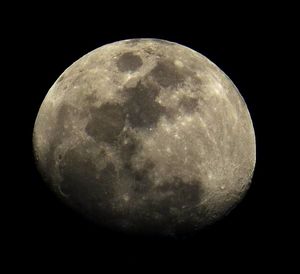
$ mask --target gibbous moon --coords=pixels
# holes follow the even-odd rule
[[[214,64],[204,56],[191,49],[176,43],[155,39],[131,39],[117,42],[100,47],[82,57],[65,70],[49,90],[39,110],[34,127],[33,144],[38,167],[43,177],[59,197],[70,206],[85,216],[99,224],[119,231],[134,233],[156,233],[166,235],[192,232],[212,223],[224,216],[242,199],[250,184],[256,160],[255,136],[251,118],[244,100],[231,80]]]

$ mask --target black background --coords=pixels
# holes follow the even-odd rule
[[[12,163],[7,182],[13,189],[8,196],[8,232],[3,236],[8,243],[5,250],[10,267],[30,268],[42,272],[50,268],[58,270],[62,266],[71,271],[81,267],[89,273],[88,268],[106,273],[105,268],[140,269],[140,273],[150,268],[160,272],[161,268],[203,271],[208,267],[212,271],[216,268],[234,271],[276,269],[280,266],[286,268],[290,266],[288,231],[289,222],[282,205],[282,183],[287,179],[280,175],[278,158],[281,151],[280,141],[282,129],[278,130],[279,113],[276,104],[280,99],[278,58],[274,58],[280,49],[284,33],[280,9],[244,6],[226,10],[219,6],[208,8],[194,6],[184,7],[178,6],[176,11],[171,7],[164,9],[159,5],[149,7],[149,3],[140,3],[141,7],[101,7],[91,6],[80,7],[76,12],[67,9],[63,11],[58,7],[19,7],[19,13],[11,19],[12,25],[7,28],[8,37],[7,42],[15,61],[11,62],[9,85],[14,87],[13,98],[6,107],[15,123],[8,123],[7,129],[16,149],[7,162]],[[43,182],[35,167],[32,151],[32,130],[39,107],[52,84],[66,68],[83,55],[104,44],[130,38],[160,38],[180,43],[202,53],[221,68],[232,80],[239,89],[247,104],[254,123],[257,145],[257,161],[252,186],[243,201],[223,220],[194,235],[176,238],[145,237],[119,234],[96,227],[60,203]],[[13,104],[18,112],[10,110]]]

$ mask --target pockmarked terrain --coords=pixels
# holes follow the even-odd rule
[[[132,39],[105,45],[85,55],[66,69],[49,90],[41,106],[35,122],[33,138],[34,150],[38,167],[44,178],[59,197],[72,207],[97,223],[118,230],[136,233],[155,233],[169,235],[194,231],[214,222],[222,217],[238,204],[248,189],[254,169],[256,156],[255,137],[253,126],[246,104],[234,84],[219,68],[200,53],[179,44],[157,39]]]

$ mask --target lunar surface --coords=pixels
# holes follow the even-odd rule
[[[99,224],[116,230],[134,233],[156,233],[166,235],[192,232],[212,223],[229,213],[243,197],[249,187],[254,169],[256,156],[255,137],[253,126],[246,104],[232,81],[214,64],[201,54],[191,49],[176,43],[155,39],[131,39],[117,42],[103,46],[85,55],[66,69],[49,90],[41,106],[36,119],[33,136],[33,145],[38,167],[43,177],[62,200],[85,216]]]

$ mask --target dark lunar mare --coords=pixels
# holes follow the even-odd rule
[[[118,136],[121,132],[125,124],[125,118],[124,111],[121,105],[108,103],[102,105],[98,108],[92,108],[90,112],[91,114],[91,119],[89,120],[85,130],[87,134],[94,138],[97,142],[101,142],[101,141],[109,143],[114,143],[117,139]]]
[[[88,159],[85,159],[82,147],[70,150],[66,153],[63,161],[60,165],[60,172],[63,178],[62,182],[60,183],[60,187],[63,194],[65,196],[72,202],[72,206],[76,207],[80,211],[87,216],[96,219],[100,217],[107,220],[111,218],[113,213],[111,206],[111,201],[114,196],[114,192],[113,183],[116,179],[117,175],[115,167],[112,163],[108,162],[105,168],[98,172],[92,160]]]
[[[133,71],[135,71],[142,66],[143,63],[141,57],[131,52],[125,52],[127,53],[123,53],[118,59],[117,64],[118,69],[122,72]]]
[[[120,158],[123,163],[121,170],[117,172],[114,164],[110,162],[101,170],[97,171],[93,160],[86,157],[85,150],[89,146],[82,144],[66,152],[59,165],[60,173],[63,179],[60,186],[62,192],[72,204],[84,214],[92,219],[98,220],[100,223],[112,228],[118,227],[122,229],[122,222],[127,224],[127,228],[131,231],[149,233],[177,233],[185,230],[187,226],[192,226],[198,222],[200,217],[197,211],[197,206],[201,200],[202,192],[200,181],[183,182],[181,178],[175,176],[171,181],[163,182],[161,186],[156,186],[154,182],[150,180],[149,173],[155,168],[155,164],[150,161],[146,161],[143,167],[138,170],[132,165],[132,160],[141,148],[141,143],[135,138],[130,129],[119,134],[114,143],[108,142],[108,144],[113,146],[116,150],[120,152]],[[116,201],[116,194],[114,188],[117,182],[122,183],[125,179],[131,182],[128,189],[130,196],[131,208],[127,211],[122,211],[124,201]],[[105,108],[110,114],[111,108]]]
[[[159,61],[155,67],[152,70],[149,75],[150,76],[154,78],[154,80],[158,82],[158,84],[165,88],[170,87],[175,87],[181,83],[185,80],[186,76],[183,71],[183,70],[175,66],[175,64],[171,61],[167,59],[162,59],[164,60]]]
[[[123,229],[122,223],[127,223],[125,228],[132,232],[141,233],[163,233],[168,234],[179,233],[199,222],[200,215],[197,212],[197,206],[199,205],[203,191],[201,187],[201,182],[197,181],[184,182],[181,178],[175,177],[170,181],[166,181],[157,187],[148,174],[155,168],[155,164],[150,161],[146,161],[143,167],[138,170],[130,162],[137,152],[140,144],[135,139],[124,134],[120,136],[120,142],[115,144],[120,151],[123,162],[123,167],[117,172],[114,164],[110,162],[101,170],[98,172],[92,159],[86,158],[84,153],[85,149],[84,145],[69,150],[65,155],[59,166],[63,179],[60,186],[62,192],[72,204],[84,214],[92,219],[98,220],[100,224],[105,225],[113,229]],[[130,208],[127,210],[122,210],[125,206],[124,201],[116,200],[116,193],[114,188],[117,182],[122,184],[129,179],[130,183],[128,188],[130,200]],[[124,138],[132,140],[122,145]]]
[[[132,127],[142,128],[151,127],[155,127],[161,115],[165,113],[165,108],[155,101],[155,99],[159,93],[159,88],[149,82],[143,83],[141,81],[134,87],[122,90],[121,92],[125,93],[128,98],[124,105],[124,109],[128,117],[129,122]]]

